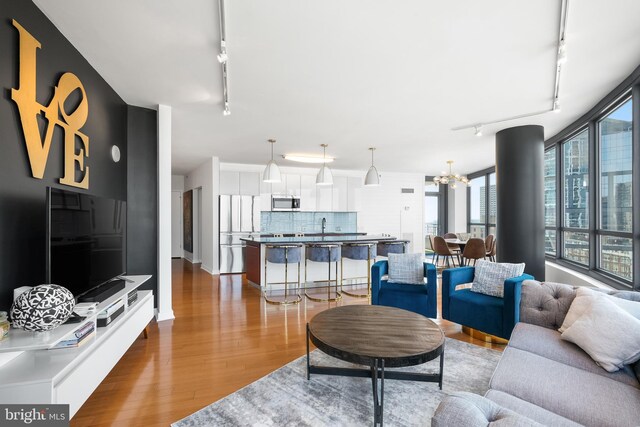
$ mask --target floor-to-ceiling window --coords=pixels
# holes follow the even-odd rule
[[[495,172],[492,169],[469,175],[470,181],[468,189],[468,231],[471,237],[484,238],[489,234],[496,234],[496,217],[497,209]]]
[[[545,227],[545,253],[551,255],[555,256],[557,252],[557,194],[556,190],[557,184],[557,179],[556,146],[545,151],[544,164],[545,171],[544,176],[544,205]]]
[[[589,175],[590,171],[589,164],[589,149],[588,130],[585,129],[562,143],[562,157],[563,209],[563,219],[562,223],[563,231],[563,258],[584,265],[589,265]]]
[[[640,278],[634,268],[634,254],[639,253],[640,241],[638,235],[640,224],[634,223],[634,183],[633,168],[640,154],[634,147],[634,108],[639,108],[628,93],[604,108],[592,114],[592,118],[566,137],[553,139],[547,143],[545,154],[545,251],[548,258],[585,272],[616,287],[634,287],[640,290]],[[635,186],[639,185],[637,172]]]
[[[429,236],[442,236],[446,232],[447,222],[447,192],[448,190],[446,185],[436,185],[433,181],[433,177],[426,176],[425,180],[424,195],[425,195],[424,204],[424,219],[425,241],[426,254],[431,253],[431,245],[429,240]]]
[[[599,221],[597,229],[597,267],[605,272],[629,281],[633,280],[633,244],[632,175],[632,132],[633,128],[632,109],[632,101],[630,98],[597,122],[597,136],[599,165],[598,178],[599,197],[598,203]]]

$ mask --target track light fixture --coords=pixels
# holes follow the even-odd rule
[[[563,38],[559,43],[557,59],[558,66],[559,65],[566,63],[567,59],[566,48],[566,44]]]
[[[560,102],[559,100],[562,65],[567,61],[567,46],[566,42],[569,0],[560,0],[560,20],[559,31],[557,40],[556,61],[554,65],[555,74],[554,89],[552,98],[552,107],[550,110],[548,107],[543,110],[498,119],[489,121],[483,121],[483,125],[492,125],[537,116],[551,112],[560,113]],[[479,137],[482,136],[482,124],[479,125],[474,123],[452,128],[451,130],[456,131],[462,130],[475,129],[475,135]]]
[[[226,32],[225,9],[224,0],[218,0],[219,4],[220,47],[220,52],[216,57],[218,61],[221,65],[222,73],[223,105],[224,106],[223,113],[224,116],[228,116],[231,114],[229,106],[228,76],[228,69],[227,65],[228,57],[226,47]]]

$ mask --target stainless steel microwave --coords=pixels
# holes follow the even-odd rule
[[[272,196],[271,211],[295,211],[300,209],[300,198],[295,197],[279,196]]]

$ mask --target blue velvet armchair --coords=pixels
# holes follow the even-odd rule
[[[469,289],[454,289],[459,285],[473,282],[475,267],[462,267],[444,270],[442,274],[442,317],[453,322],[493,335],[506,339],[509,339],[515,324],[519,322],[520,312],[521,287],[524,280],[533,279],[533,276],[526,274],[508,279],[504,283],[504,297],[501,298],[473,292]]]
[[[437,277],[435,265],[428,263],[424,263],[424,276],[428,279],[424,285],[392,283],[382,279],[388,272],[388,261],[377,261],[372,267],[372,294],[371,298],[372,305],[381,305],[399,308],[407,310],[421,314],[427,317],[437,318]]]

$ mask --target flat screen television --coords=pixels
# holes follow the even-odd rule
[[[47,283],[57,284],[70,290],[76,299],[126,273],[126,202],[77,192],[47,187]]]

